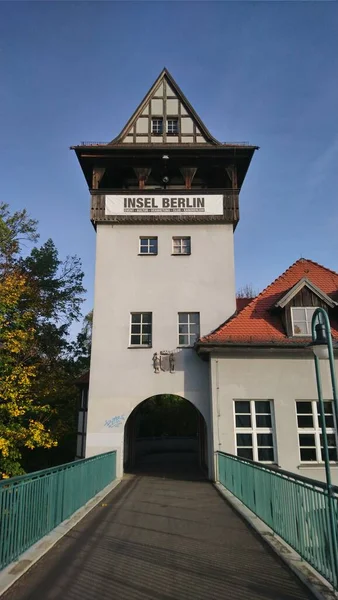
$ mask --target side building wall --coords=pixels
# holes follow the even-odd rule
[[[235,312],[234,258],[233,249],[233,229],[231,224],[204,225],[200,224],[170,225],[104,225],[97,226],[97,239],[94,312],[87,429],[86,457],[117,448],[120,452],[120,469],[122,464],[124,425],[129,415],[139,403],[151,396],[164,393],[180,395],[194,404],[206,420],[209,442],[209,457],[213,453],[210,423],[211,418],[209,365],[198,357],[192,348],[181,348],[176,354],[175,373],[163,372],[155,373],[152,361],[153,353],[165,350],[176,350],[178,343],[178,312],[200,312],[200,333],[204,336]],[[153,327],[151,348],[129,348],[130,312],[152,312]],[[191,236],[191,256],[172,256],[172,236]],[[139,236],[158,236],[158,254],[154,256],[139,256]]]
[[[238,357],[212,356],[211,361],[211,375],[213,414],[214,448],[221,451],[236,454],[236,436],[234,406],[234,400],[269,400],[273,402],[274,435],[277,463],[279,467],[305,477],[325,481],[325,472],[323,463],[310,462],[301,463],[298,438],[296,401],[316,401],[318,397],[315,376],[314,363],[310,350],[300,358],[280,353],[268,354],[263,352],[258,356],[253,349],[251,353]],[[328,361],[320,361],[324,400],[332,399]],[[334,484],[338,486],[338,463],[332,463],[332,479]],[[311,431],[303,429],[303,434]]]

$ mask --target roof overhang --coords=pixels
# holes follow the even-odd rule
[[[214,342],[210,343],[202,342],[197,342],[194,347],[196,351],[199,355],[221,354],[232,354],[245,351],[245,352],[260,351],[262,350],[271,352],[278,351],[292,352],[293,354],[301,352],[306,353],[310,356],[311,348],[311,336],[307,339],[302,341],[288,339],[287,343],[282,341],[278,342],[260,340],[250,341],[238,341]],[[338,351],[338,347],[334,347],[334,351]]]
[[[207,144],[161,144],[132,144],[100,145],[90,144],[71,146],[70,149],[75,151],[78,160],[90,189],[92,184],[92,176],[94,167],[107,167],[111,165],[115,167],[128,165],[128,161],[135,166],[148,166],[151,161],[162,160],[163,154],[168,154],[172,160],[178,160],[181,166],[197,166],[211,160],[215,167],[220,160],[220,167],[234,160],[238,166],[238,187],[240,188],[244,180],[257,146],[225,144],[215,146]]]

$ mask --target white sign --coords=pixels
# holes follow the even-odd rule
[[[179,215],[185,214],[194,216],[213,215],[223,215],[223,195],[186,196],[168,195],[164,196],[160,195],[151,196],[149,192],[149,195],[106,195],[105,200],[105,215],[144,215],[149,214],[164,215],[168,216],[168,214]]]

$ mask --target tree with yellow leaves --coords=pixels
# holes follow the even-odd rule
[[[42,448],[47,451],[57,445],[67,428],[74,425],[76,406],[76,392],[73,384],[76,372],[71,354],[72,344],[67,341],[68,328],[73,319],[78,318],[83,289],[80,265],[77,257],[71,257],[62,262],[51,239],[40,248],[33,247],[28,257],[21,257],[21,240],[37,241],[36,222],[29,219],[25,211],[10,214],[7,205],[0,205],[0,479],[24,473],[29,451]]]

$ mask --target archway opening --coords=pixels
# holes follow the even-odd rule
[[[207,427],[203,416],[191,402],[179,396],[167,394],[153,396],[145,400],[134,409],[125,423],[124,444],[124,470],[128,472],[149,472],[161,474],[191,474],[207,476],[208,467],[207,448]]]

